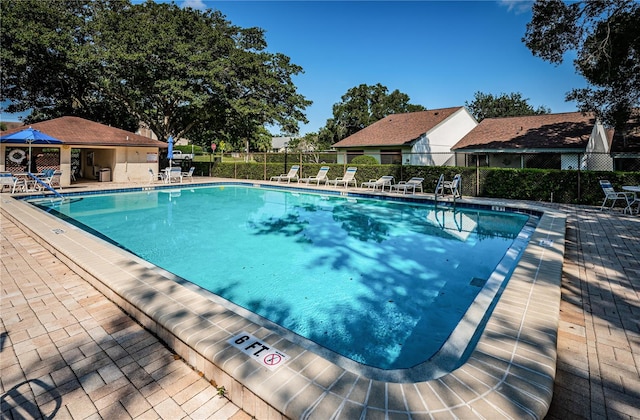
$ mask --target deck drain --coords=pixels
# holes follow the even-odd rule
[[[55,228],[57,229],[52,229],[52,233],[53,232],[56,234],[62,234],[66,232],[62,229]]]

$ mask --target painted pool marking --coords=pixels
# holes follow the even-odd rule
[[[263,343],[255,337],[245,332],[241,332],[241,333],[229,339],[227,342],[237,348],[268,369],[273,370],[282,365],[288,360],[289,356],[282,352]]]

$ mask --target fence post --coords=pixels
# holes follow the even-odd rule
[[[582,163],[581,153],[578,154],[577,177],[577,200],[579,204],[581,201],[581,161]]]
[[[479,171],[479,155],[476,155],[476,160],[475,158],[476,164],[476,187],[475,196],[478,197],[479,195],[480,178]]]

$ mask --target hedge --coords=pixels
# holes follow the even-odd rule
[[[505,169],[501,168],[447,167],[392,165],[349,165],[330,163],[304,163],[299,174],[300,178],[316,175],[321,166],[329,166],[328,178],[332,179],[343,175],[347,166],[354,166],[358,168],[356,178],[359,184],[386,175],[393,175],[396,182],[414,177],[424,177],[423,188],[426,193],[433,193],[440,174],[450,181],[458,172],[462,175],[462,195],[467,196],[576,204],[600,205],[604,197],[599,184],[599,179],[608,179],[618,191],[622,185],[640,185],[640,172],[619,172],[530,169]],[[195,176],[208,176],[210,164],[212,177],[260,180],[268,180],[272,176],[288,172],[289,167],[300,162],[289,162],[286,169],[282,162],[267,163],[261,162],[223,162],[217,161],[212,164],[205,162],[195,162]]]

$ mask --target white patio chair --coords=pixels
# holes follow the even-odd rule
[[[149,182],[152,183],[153,183],[158,180],[163,181],[164,181],[164,174],[162,173],[155,174],[153,170],[150,168],[148,169],[150,177]]]
[[[436,196],[440,195],[444,196],[446,190],[449,190],[450,194],[453,195],[453,198],[461,198],[460,188],[461,178],[461,174],[456,174],[451,181],[444,180],[444,176],[441,175],[436,188]]]
[[[192,182],[193,180],[193,174],[195,170],[195,167],[190,167],[189,171],[187,172],[182,172],[182,178],[189,178]]]
[[[635,195],[631,192],[625,192],[615,191],[611,183],[607,180],[600,180],[600,185],[605,195],[605,197],[600,209],[603,210],[607,201],[610,200],[612,201],[610,208],[611,210],[614,206],[618,199],[623,199],[626,203],[625,212],[630,206],[630,200],[632,200]]]

